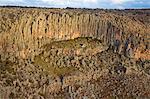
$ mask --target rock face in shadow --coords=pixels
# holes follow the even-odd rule
[[[102,10],[73,9],[51,9],[29,8],[13,8],[1,7],[0,10],[0,39],[1,37],[0,44],[1,52],[3,59],[8,58],[7,54],[11,52],[15,52],[16,57],[23,58],[30,58],[32,53],[33,55],[38,53],[37,49],[53,40],[62,40],[73,39],[79,37],[89,37],[96,38],[100,40],[106,44],[116,52],[119,53],[125,54],[127,57],[147,59],[150,59],[150,57],[145,54],[149,54],[149,41],[148,41],[150,29],[150,24],[144,20],[138,18],[143,15],[149,21],[150,11],[148,10],[134,10],[138,13],[133,13],[133,11],[128,11]],[[5,55],[2,54],[5,53]]]

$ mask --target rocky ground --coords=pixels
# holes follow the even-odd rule
[[[77,38],[72,40],[53,42],[42,47],[40,53],[34,57],[34,62],[29,59],[17,59],[13,62],[8,60],[0,62],[0,91],[0,95],[2,99],[27,99],[25,98],[34,99],[92,99],[103,98],[101,99],[124,98],[129,98],[150,99],[150,67],[149,69],[150,61],[148,60],[136,60],[114,52],[113,50],[106,47],[99,40],[90,38]],[[95,52],[95,48],[100,49]],[[93,48],[95,53],[93,55]],[[81,53],[77,51],[83,51]]]

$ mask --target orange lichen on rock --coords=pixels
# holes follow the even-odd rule
[[[143,51],[137,49],[135,52],[135,59],[139,60],[138,59],[150,60],[150,50],[147,50],[143,52]]]

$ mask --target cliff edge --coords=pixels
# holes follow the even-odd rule
[[[119,44],[117,52],[123,54],[128,53],[128,49],[135,58],[150,59],[149,54],[149,49],[150,15],[150,9],[136,10],[116,10],[84,9],[57,9],[31,8],[5,7],[0,7],[0,20],[1,18],[0,25],[0,46],[1,50],[0,53],[5,53],[14,51],[19,55],[16,57],[29,57],[30,54],[35,53],[37,49],[46,44],[52,40],[55,41],[73,39],[79,37],[89,37],[96,38],[107,44],[110,47],[118,46],[114,44],[119,40]]]

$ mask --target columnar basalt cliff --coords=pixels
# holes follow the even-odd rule
[[[88,99],[95,99],[99,98],[104,99],[121,98],[139,98],[150,99],[150,46],[149,42],[150,34],[150,9],[126,10],[114,10],[92,9],[81,9],[69,8],[65,9],[51,8],[38,8],[16,7],[0,7],[0,99],[27,99],[25,98],[34,99]]]
[[[107,44],[110,48],[111,47],[115,46],[115,41],[118,40],[120,44],[119,44],[117,52],[121,53],[125,53],[128,49],[133,52],[135,58],[143,58],[150,59],[150,57],[144,54],[149,54],[149,40],[150,24],[142,21],[138,20],[138,17],[132,16],[130,11],[127,13],[119,12],[104,10],[100,10],[72,9],[51,9],[17,8],[1,8],[0,11],[0,38],[1,38],[0,43],[1,50],[8,52],[16,51],[22,57],[26,57],[43,45],[47,43],[51,40],[60,40],[73,39],[79,37],[91,37],[96,38]],[[146,10],[147,19],[150,20],[149,15],[149,10]],[[140,15],[140,9],[139,12]],[[138,16],[138,10],[137,13]]]

